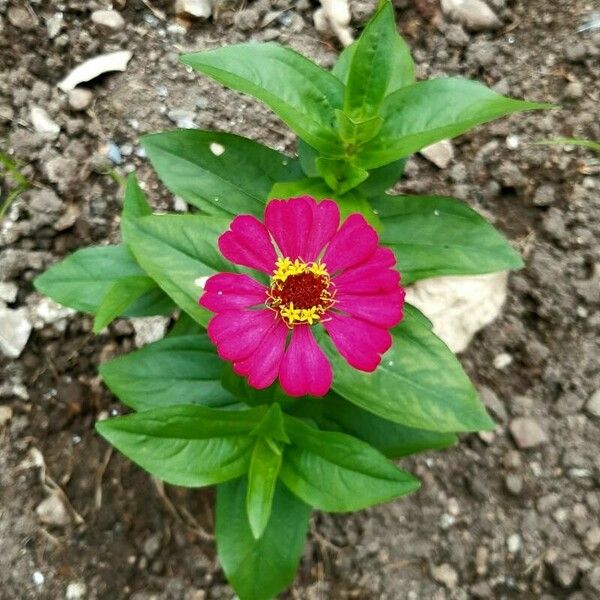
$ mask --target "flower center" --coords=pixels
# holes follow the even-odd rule
[[[273,274],[266,304],[270,308],[276,312],[289,328],[302,323],[311,325],[319,321],[334,302],[335,291],[332,286],[325,264],[318,262],[306,263],[299,259],[292,261],[289,257],[277,259]]]

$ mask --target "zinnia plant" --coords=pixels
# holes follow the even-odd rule
[[[472,127],[507,114],[547,106],[503,97],[478,83],[454,78],[415,82],[414,66],[406,45],[396,31],[392,4],[384,1],[356,43],[343,52],[331,73],[279,44],[243,44],[182,56],[182,62],[230,87],[265,102],[298,136],[297,159],[233,134],[184,129],[145,136],[141,142],[164,185],[197,209],[193,214],[153,214],[135,175],[128,179],[121,223],[123,244],[80,249],[36,279],[37,288],[60,303],[94,315],[94,331],[102,331],[114,318],[171,315],[174,322],[165,339],[100,365],[103,381],[133,412],[97,423],[100,434],[149,473],[171,484],[192,487],[216,485],[216,541],[222,567],[241,600],[267,600],[291,583],[301,556],[311,509],[336,512],[357,510],[416,491],[420,482],[394,464],[393,459],[454,444],[458,434],[495,427],[456,358],[432,331],[429,320],[405,302],[403,286],[431,276],[479,274],[522,267],[520,256],[501,235],[464,202],[446,197],[392,196],[385,192],[401,177],[407,156],[435,142],[460,135]]]

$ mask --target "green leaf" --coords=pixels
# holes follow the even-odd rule
[[[246,500],[246,509],[251,530],[255,539],[260,539],[264,533],[270,517],[278,476],[282,462],[282,451],[271,441],[260,437],[256,442],[251,456],[248,478],[248,484]]]
[[[218,358],[214,346],[205,334],[169,337],[107,362],[101,365],[100,373],[107,386],[124,404],[138,411],[175,405],[188,404],[197,404],[210,407],[218,407],[232,404],[235,400],[234,396],[223,388],[220,381],[225,364]]]
[[[229,226],[229,219],[196,215],[154,215],[122,223],[130,246],[138,262],[168,296],[202,326],[206,326],[212,314],[198,305],[204,279],[216,272],[233,271],[237,269],[222,257],[218,250],[217,239]]]
[[[402,282],[406,284],[425,278],[446,275],[465,275],[489,273],[509,269],[518,269],[524,266],[519,254],[501,234],[480,215],[463,202],[448,197],[384,196],[372,201],[373,207],[379,214],[383,228],[381,242],[393,250],[397,259],[397,268],[402,274]]]
[[[252,534],[248,521],[245,508],[247,492],[247,478],[242,478],[218,486],[216,506],[216,540],[219,559],[227,578],[241,600],[270,600],[292,583],[301,557],[307,533],[310,508],[279,483],[276,488],[269,522],[261,538],[257,541]]]
[[[165,408],[155,409],[97,422],[96,427],[99,433],[121,452],[151,474],[171,484],[188,487],[199,487],[222,482],[239,477],[247,471],[254,438],[248,435],[264,413],[264,409],[258,408],[246,410],[227,411],[197,406],[172,406]]]
[[[183,63],[213,78],[224,85],[254,97],[268,105],[296,134],[314,147],[330,156],[341,156],[343,151],[334,127],[335,120],[334,109],[342,108],[344,87],[337,78],[296,52],[271,42],[262,44],[250,43],[238,44],[198,53],[182,55],[181,59]]]
[[[198,335],[203,332],[203,328],[185,312],[181,312],[173,326],[168,333],[166,337],[172,337],[190,335]]]
[[[299,163],[293,159],[251,140],[227,133],[192,130],[177,130],[142,137],[142,144],[154,168],[161,179],[171,191],[208,214],[223,215],[252,214],[262,217],[268,192],[276,181],[284,181],[301,177],[302,173]]]
[[[368,172],[346,161],[321,157],[316,159],[316,167],[328,186],[333,190],[338,197],[342,195],[356,187],[368,177]]]
[[[152,214],[152,210],[143,191],[140,187],[137,179],[136,174],[132,173],[127,177],[127,181],[125,191],[123,209],[122,214],[123,218],[135,218],[145,216]]]
[[[452,433],[441,433],[412,428],[385,420],[349,402],[336,394],[329,394],[322,404],[324,416],[329,422],[341,427],[342,431],[360,439],[374,447],[389,458],[398,458],[429,450],[445,449],[454,445],[457,441],[457,436]]]
[[[391,3],[386,3],[369,22],[358,40],[350,62],[344,98],[344,112],[350,116],[364,119],[376,116],[387,91],[391,77],[393,66],[394,54],[392,50],[397,35],[394,17],[394,10]]]
[[[340,136],[347,145],[356,145],[367,142],[378,134],[383,124],[383,119],[377,115],[370,117],[350,117],[342,111],[336,111],[336,117]]]
[[[284,443],[291,443],[285,431],[283,416],[279,403],[275,402],[269,408],[261,422],[252,430],[251,435],[267,439],[271,439]]]
[[[130,276],[120,279],[113,283],[106,293],[99,307],[94,321],[93,332],[98,333],[114,319],[125,312],[125,310],[146,293],[156,288],[155,282],[150,277],[137,275],[138,276]]]
[[[303,195],[307,195],[311,196],[317,200],[328,199],[332,199],[336,201],[340,210],[341,219],[342,221],[350,215],[354,213],[361,213],[369,223],[377,229],[381,229],[381,222],[368,201],[354,190],[344,194],[340,194],[331,190],[323,180],[318,178],[307,178],[302,180],[291,182],[279,183],[274,185],[269,195],[269,199],[276,198],[289,198]]]
[[[250,406],[257,406],[267,404],[279,404],[285,407],[291,405],[294,401],[284,393],[280,385],[276,383],[264,389],[255,389],[249,385],[246,377],[242,377],[234,373],[230,363],[225,363],[225,366],[222,378],[222,384],[225,389],[229,391],[232,395]]]
[[[119,281],[131,277],[142,277],[146,274],[135,261],[131,253],[124,245],[91,247],[78,250],[50,268],[33,281],[36,289],[61,304],[87,313],[96,314],[104,298],[113,285]],[[148,316],[170,312],[174,307],[171,301],[155,286],[153,290],[149,291],[131,305],[124,314],[128,316]]]
[[[495,426],[477,396],[475,389],[454,355],[431,330],[426,321],[414,307],[405,304],[403,321],[392,331],[393,345],[383,357],[380,366],[372,373],[364,373],[349,366],[334,347],[328,336],[320,334],[321,345],[332,364],[334,373],[333,389],[346,399],[369,412],[391,421],[427,431],[448,432],[491,430]]]
[[[400,89],[386,97],[382,105],[380,115],[384,120],[384,124],[377,136],[359,149],[357,156],[359,165],[368,170],[380,167],[398,159],[409,155],[425,147],[441,140],[458,136],[475,126],[515,112],[551,108],[553,105],[522,101],[502,96],[477,82],[454,78],[447,78],[424,81]]]
[[[292,417],[286,417],[286,430],[292,442],[284,451],[284,458],[279,477],[289,489],[306,503],[318,509],[333,512],[353,511],[396,498],[414,491],[420,486],[418,480],[411,475],[397,468],[386,458],[366,443],[346,434],[315,429]]]
[[[415,67],[411,56],[409,47],[401,36],[396,33],[393,43],[393,51],[389,52],[392,64],[391,67],[391,74],[385,94],[386,96],[403,87],[411,85],[415,82]],[[350,65],[353,59],[358,44],[358,40],[342,51],[331,72],[345,85],[348,81]]]
[[[380,167],[369,172],[369,177],[357,187],[356,191],[360,194],[370,199],[384,193],[399,181],[403,175],[405,167],[408,158],[402,158],[387,165]]]

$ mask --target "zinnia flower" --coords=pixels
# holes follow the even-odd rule
[[[393,253],[380,245],[377,233],[360,214],[351,214],[340,227],[340,214],[337,204],[330,200],[316,201],[309,196],[284,200],[271,200],[266,207],[264,224],[253,216],[243,215],[234,218],[228,231],[220,236],[218,244],[222,255],[232,262],[266,274],[270,277],[268,287],[246,274],[218,273],[207,280],[200,304],[216,314],[209,322],[207,332],[220,357],[232,362],[235,373],[247,377],[250,385],[258,389],[268,387],[278,378],[283,390],[290,396],[323,396],[331,387],[333,376],[331,364],[315,340],[312,327],[323,327],[340,353],[353,368],[369,372],[374,371],[393,340],[388,330],[401,321],[404,296]]]

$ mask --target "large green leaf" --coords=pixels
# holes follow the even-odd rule
[[[256,540],[251,532],[245,509],[247,490],[247,478],[243,478],[218,486],[216,508],[216,539],[219,558],[224,571],[229,581],[241,600],[270,600],[274,597],[292,582],[302,553],[308,527],[310,508],[279,483],[276,488],[269,522],[261,538]]]
[[[196,215],[154,215],[126,221],[123,225],[131,249],[140,265],[177,304],[201,325],[206,326],[212,314],[198,305],[198,300],[202,293],[203,283],[207,277],[216,272],[235,271],[235,267],[220,255],[217,244],[217,239],[229,226],[229,219]]]
[[[246,507],[248,519],[253,536],[258,539],[262,536],[266,528],[271,514],[273,501],[278,477],[282,462],[282,452],[273,440],[262,438],[257,438],[252,454],[248,476],[248,487],[246,501]]]
[[[395,40],[397,36],[394,15],[394,10],[391,4],[386,2],[370,21],[355,44],[349,67],[344,99],[344,112],[353,118],[366,119],[376,116],[388,89],[394,65],[394,54]]]
[[[127,247],[121,245],[89,247],[77,251],[51,267],[35,279],[34,284],[37,290],[61,304],[87,313],[96,314],[106,294],[116,283],[131,277],[144,277],[146,274],[136,262]],[[156,285],[125,309],[123,314],[127,316],[145,316],[168,313],[175,308],[173,304]]]
[[[407,158],[403,158],[379,168],[369,171],[369,177],[357,187],[356,191],[360,194],[370,199],[384,193],[399,181],[404,174]]]
[[[357,510],[402,496],[418,489],[420,483],[413,476],[399,469],[385,457],[369,445],[347,434],[315,429],[292,417],[287,417],[285,425],[292,444],[285,448],[280,477],[287,487],[305,502],[317,509],[336,512]]]
[[[405,305],[403,321],[392,331],[393,345],[383,357],[380,366],[372,373],[361,372],[349,366],[334,347],[328,336],[320,334],[321,345],[332,363],[334,372],[333,390],[349,401],[385,419],[419,429],[441,432],[475,431],[492,429],[494,425],[477,396],[475,389],[454,355],[440,339],[432,332],[428,323],[413,306]]]
[[[194,406],[173,406],[165,408],[155,409],[97,422],[96,428],[112,445],[151,474],[171,484],[189,487],[206,486],[236,478],[247,472],[250,455],[254,440],[249,434],[264,414],[264,408],[230,411]]]
[[[214,347],[205,334],[169,337],[107,362],[100,366],[100,373],[107,386],[125,404],[138,411],[175,405],[188,404],[198,404],[210,407],[224,406],[235,402],[234,396],[222,387],[221,378],[225,364],[218,358]]]
[[[141,141],[153,166],[161,179],[170,190],[206,213],[224,215],[253,214],[262,218],[268,193],[274,182],[300,178],[302,173],[299,163],[295,160],[251,140],[227,133],[192,130],[178,130],[144,136]]]
[[[265,103],[298,135],[314,147],[330,156],[341,156],[342,148],[334,127],[335,119],[334,110],[342,108],[344,87],[338,79],[300,54],[271,42],[262,44],[248,43],[227,46],[203,52],[182,55],[181,59],[183,63],[213,78],[224,85],[254,97]]]
[[[310,418],[317,422],[320,428],[335,431],[342,431],[366,442],[389,458],[398,458],[430,450],[436,450],[448,448],[457,442],[457,436],[452,433],[442,433],[423,430],[410,427],[384,419],[351,403],[335,393],[329,393],[322,402],[316,403],[311,398],[298,400],[290,410],[290,413],[296,416]]]
[[[480,215],[465,203],[448,197],[394,196],[383,196],[372,201],[373,208],[378,212],[383,227],[381,242],[393,250],[397,259],[397,267],[402,274],[402,279],[405,284],[421,279],[445,275],[463,275],[488,273],[502,270],[522,268],[523,263],[519,254],[499,232]]]
[[[517,100],[500,95],[480,83],[457,78],[447,78],[424,81],[400,89],[385,98],[380,113],[384,120],[384,124],[377,136],[359,149],[357,155],[360,166],[368,170],[385,165],[400,158],[405,157],[435,142],[460,135],[475,126],[511,113],[537,109],[550,108],[552,105]]]

